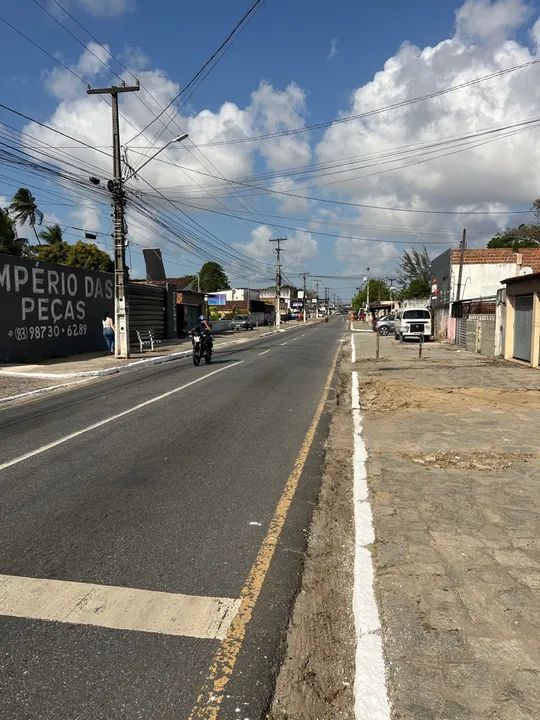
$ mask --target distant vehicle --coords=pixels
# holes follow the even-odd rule
[[[237,315],[232,321],[232,330],[240,330],[244,329],[247,330],[251,330],[255,328],[256,324],[249,315]]]
[[[395,323],[395,315],[391,314],[379,319],[376,323],[375,327],[377,332],[381,335],[388,335],[394,333]]]
[[[424,342],[428,342],[432,336],[432,325],[431,314],[429,310],[425,308],[407,308],[399,311],[396,315],[394,329],[394,337],[402,342],[406,339],[411,338],[418,338],[422,334]]]

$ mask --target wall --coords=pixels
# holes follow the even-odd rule
[[[501,287],[501,281],[515,275],[516,273],[516,263],[488,263],[479,264],[464,264],[462,276],[461,295],[462,300],[490,297],[495,296],[497,292]],[[452,264],[452,302],[456,300],[457,284],[459,269],[459,265]]]
[[[66,356],[87,351],[106,350],[102,332],[102,318],[106,311],[113,313],[114,304],[113,274],[74,268],[23,258],[0,255],[0,362],[32,362],[40,359]]]

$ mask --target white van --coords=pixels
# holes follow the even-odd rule
[[[432,322],[430,310],[423,308],[408,308],[397,311],[394,328],[394,337],[402,342],[408,338],[418,338],[421,333],[425,342],[428,342],[432,336]]]

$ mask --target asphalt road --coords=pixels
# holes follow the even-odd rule
[[[337,318],[326,324],[296,330],[216,353],[213,365],[194,368],[188,360],[116,376],[17,408],[0,410],[0,717],[4,720],[186,720],[190,718],[261,718],[269,702],[280,657],[289,610],[298,586],[307,531],[320,480],[328,413],[322,414],[268,572],[257,571],[263,587],[241,631],[227,624],[234,617],[261,547],[274,526],[276,509],[314,418],[345,327],[345,319]],[[218,713],[213,714],[197,701],[224,641],[236,632],[235,661]],[[195,602],[193,612],[162,610],[171,597],[173,602]],[[215,633],[216,608],[230,607],[230,617]],[[212,611],[198,612],[208,598],[216,598]],[[160,631],[148,630],[157,619],[162,623]],[[69,598],[82,588],[85,592],[77,601]],[[115,602],[110,597],[113,588],[119,588]]]

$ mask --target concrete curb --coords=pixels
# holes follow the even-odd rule
[[[99,370],[82,371],[69,373],[57,373],[35,372],[26,373],[7,370],[0,370],[0,376],[41,379],[56,379],[95,378],[108,376],[124,372],[132,371],[155,365],[162,364],[191,356],[192,348],[188,350],[175,352],[160,356],[139,360],[125,365]],[[258,339],[304,327],[303,325],[278,330],[274,330],[263,333],[254,338],[247,338],[237,339],[215,344],[216,348],[232,345],[244,344]],[[39,391],[32,391],[12,397],[20,398],[35,393]],[[39,390],[54,389],[63,385],[58,385]],[[8,401],[3,398],[0,402]]]

